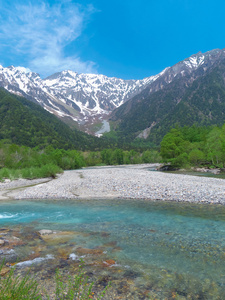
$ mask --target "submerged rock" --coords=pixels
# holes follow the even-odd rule
[[[7,238],[7,245],[8,243],[9,247],[13,247],[18,246],[25,244],[25,242],[21,240],[21,239],[14,236]]]
[[[41,236],[46,235],[53,234],[53,231],[51,231],[53,230],[43,229],[39,231],[39,232]]]
[[[3,235],[7,234],[10,230],[11,229],[5,228],[0,228],[0,235]]]
[[[117,245],[117,241],[111,241],[109,242],[104,244],[104,247],[115,247]]]
[[[67,231],[63,231],[55,232],[56,231],[49,233],[45,233],[41,235],[41,239],[47,243],[52,245],[57,244],[63,244],[68,242],[73,238],[74,234],[74,232]]]
[[[91,249],[79,247],[79,248],[76,249],[76,252],[80,255],[88,255],[86,254],[95,255],[101,255],[103,254],[103,250],[101,249]]]
[[[32,265],[40,263],[46,260],[50,260],[54,259],[54,256],[49,254],[50,255],[46,255],[46,257],[38,257],[31,260],[27,260],[22,262],[17,263],[16,266],[19,267],[25,267],[32,266]]]
[[[0,276],[5,276],[10,270],[10,268],[8,267],[3,267],[0,272]]]
[[[0,247],[4,246],[5,244],[5,240],[1,239],[0,240]]]
[[[58,256],[61,260],[62,259],[66,260],[70,258],[71,248],[69,247],[65,247],[67,248],[58,248],[57,253],[57,258]]]
[[[116,264],[115,260],[111,259],[109,259],[104,261],[103,260],[103,264],[110,267]]]
[[[74,253],[72,253],[69,255],[69,259],[74,260],[79,260],[79,257]]]

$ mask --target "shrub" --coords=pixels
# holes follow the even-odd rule
[[[28,179],[32,179],[33,178],[32,175],[31,168],[25,168],[20,170],[21,172],[22,179],[23,178]]]
[[[55,178],[57,173],[62,173],[62,169],[56,165],[52,164],[48,164],[43,166],[40,168],[40,176],[38,177],[50,177]]]
[[[0,177],[3,178],[10,178],[10,170],[7,168],[2,168],[0,171]]]

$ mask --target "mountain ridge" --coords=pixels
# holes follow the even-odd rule
[[[177,124],[181,126],[197,124],[202,126],[206,125],[222,125],[225,119],[225,51],[216,50],[208,54],[216,57],[210,57],[191,73],[185,76],[179,76],[164,88],[153,93],[148,93],[147,89],[120,107],[111,114],[111,119],[115,124],[115,130],[121,135],[130,136],[133,140],[137,137],[144,138],[158,145],[163,136],[167,133],[169,129]]]
[[[78,130],[73,130],[56,117],[45,110],[39,105],[33,103],[25,98],[10,93],[3,88],[0,88],[0,139],[4,139],[9,140],[13,143],[26,146],[44,148],[50,145],[56,148],[84,150],[87,149],[94,149],[100,147],[102,143],[104,146],[104,141],[92,136],[86,134]]]
[[[68,70],[56,73],[42,80],[37,73],[29,72],[24,68],[11,66],[7,68],[0,66],[0,86],[15,94],[25,97],[33,102],[37,103],[50,112],[61,118],[68,117],[81,124],[87,122],[89,118],[92,119],[96,116],[101,117],[108,114],[116,107],[120,106],[123,102],[128,100],[132,96],[141,91],[146,84],[158,77],[158,75],[149,77],[142,80],[125,80],[112,77],[108,77],[104,75],[88,74],[81,74]]]
[[[207,70],[217,61],[225,56],[225,50],[215,49],[205,53],[199,52],[187,58],[171,67],[168,67],[158,74],[139,80],[125,80],[114,77],[109,77],[99,74],[79,74],[71,70],[67,70],[53,74],[42,80],[39,75],[23,67],[15,67],[11,66],[6,68],[0,67],[0,86],[13,93],[24,97],[31,101],[40,105],[46,110],[67,122],[74,123],[78,128],[82,128],[86,132],[91,133],[90,127],[96,123],[101,123],[103,119],[109,118],[117,123],[121,123],[120,116],[126,116],[128,112],[150,95],[160,91],[175,81],[182,78],[184,79],[184,86],[190,84],[199,77],[204,75]],[[142,128],[142,130],[146,130],[155,126],[155,119],[148,127]]]

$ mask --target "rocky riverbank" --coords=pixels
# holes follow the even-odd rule
[[[30,226],[19,225],[17,226],[0,228],[0,265],[4,259],[5,261],[3,268],[0,268],[0,277],[6,277],[14,266],[14,274],[22,278],[28,273],[37,281],[39,290],[43,300],[48,299],[55,299],[56,280],[55,279],[56,269],[59,270],[62,282],[67,282],[70,275],[73,277],[80,274],[82,264],[82,271],[84,278],[88,278],[88,284],[94,283],[90,299],[97,299],[106,286],[111,285],[102,299],[107,300],[111,300],[128,299],[132,300],[141,299],[149,299],[148,294],[156,298],[162,291],[154,292],[147,288],[143,289],[142,285],[136,282],[136,277],[142,277],[141,273],[132,271],[119,264],[109,256],[114,253],[123,250],[117,246],[117,241],[112,241],[93,248],[82,247],[77,242],[80,238],[89,239],[96,235],[102,238],[111,234],[107,232],[91,232],[63,231],[44,229],[36,231],[34,227]]]
[[[225,204],[225,179],[209,178],[152,171],[151,170],[158,165],[146,164],[144,165],[136,165],[97,167],[93,168],[86,168],[78,170],[66,171],[56,179],[51,180],[21,181],[19,180],[12,183],[0,183],[0,194],[3,199],[97,199],[111,199],[115,198],[132,199],[138,199],[172,201],[177,201],[200,202]]]

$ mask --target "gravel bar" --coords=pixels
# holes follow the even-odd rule
[[[225,179],[220,179],[167,173],[163,172],[151,171],[149,170],[156,165],[148,164],[142,165],[134,165],[86,168],[77,170],[66,171],[56,179],[48,180],[44,183],[43,180],[29,181],[25,181],[26,185],[34,185],[24,188],[22,183],[18,184],[19,180],[8,183],[4,183],[0,184],[0,195],[4,195],[4,199],[40,199],[113,199],[117,198],[130,199],[142,199],[151,200],[200,202],[225,204]]]

